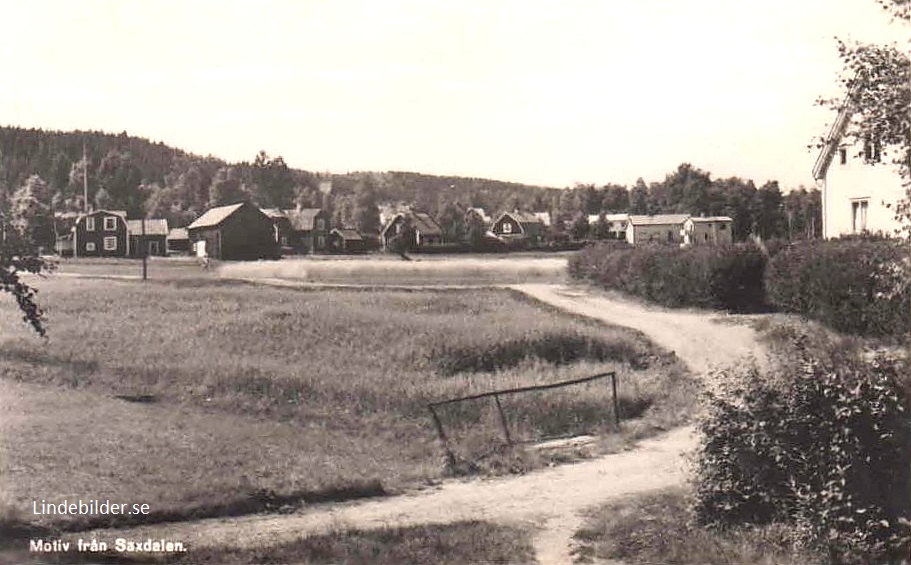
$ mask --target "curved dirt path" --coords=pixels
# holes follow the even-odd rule
[[[687,476],[685,453],[697,445],[694,430],[687,426],[641,442],[635,450],[606,456],[590,461],[537,471],[522,476],[470,481],[451,480],[434,489],[390,498],[369,501],[322,505],[290,515],[257,515],[238,518],[222,518],[136,528],[131,530],[85,532],[79,535],[103,540],[123,537],[180,540],[190,548],[206,546],[224,547],[268,544],[343,528],[370,528],[477,520],[519,524],[533,528],[537,559],[541,565],[573,563],[573,536],[582,523],[583,510],[623,496],[681,484]],[[528,284],[507,287],[572,313],[638,329],[664,348],[672,350],[699,376],[715,365],[735,363],[747,356],[765,358],[754,331],[743,325],[721,324],[713,320],[724,316],[702,312],[675,311],[646,307],[627,300],[564,285]]]

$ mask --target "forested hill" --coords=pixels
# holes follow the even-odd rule
[[[660,182],[639,181],[634,185],[580,185],[567,190],[484,179],[402,172],[364,172],[324,175],[288,167],[282,157],[258,153],[250,162],[230,163],[213,156],[203,157],[141,138],[100,132],[61,132],[0,126],[0,212],[14,212],[14,202],[48,211],[82,211],[84,178],[88,177],[88,198],[94,207],[126,210],[131,217],[164,217],[174,226],[186,225],[212,206],[247,199],[263,207],[323,207],[330,211],[335,226],[348,226],[374,233],[378,228],[377,205],[406,204],[429,213],[441,221],[456,221],[467,206],[485,208],[490,215],[503,210],[550,212],[554,219],[577,223],[580,233],[585,232],[584,218],[594,214],[623,212],[645,214],[681,212],[697,215],[728,215],[734,219],[734,238],[742,240],[751,232],[766,237],[815,237],[821,228],[820,192],[800,189],[784,193],[775,181],[757,188],[751,180],[738,178],[712,179],[710,174],[684,162]],[[331,193],[319,190],[325,180],[331,180]],[[83,164],[83,144],[88,162]]]

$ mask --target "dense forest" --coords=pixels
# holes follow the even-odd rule
[[[586,219],[591,215],[626,212],[637,214],[681,212],[697,215],[727,215],[733,217],[735,239],[742,240],[752,233],[765,238],[779,237],[792,239],[818,237],[821,229],[820,193],[816,190],[784,190],[774,181],[757,188],[752,181],[740,178],[712,179],[710,173],[684,163],[659,182],[638,181],[631,187],[619,185],[580,185],[570,188],[549,188],[493,180],[402,172],[361,172],[327,175],[289,168],[282,157],[259,152],[250,162],[230,163],[213,156],[204,157],[123,133],[117,135],[100,132],[59,132],[0,126],[0,213],[5,219],[36,224],[38,241],[51,238],[52,232],[35,219],[69,211],[82,211],[86,183],[90,207],[125,210],[130,217],[164,217],[173,226],[186,225],[210,207],[247,199],[264,208],[322,207],[330,210],[335,225],[355,227],[368,234],[379,230],[378,205],[408,205],[436,216],[447,233],[460,233],[466,207],[482,207],[491,214],[504,209],[551,213],[555,226],[566,227],[575,237],[586,238],[593,232]]]

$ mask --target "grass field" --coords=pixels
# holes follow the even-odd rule
[[[298,291],[176,275],[167,281],[131,282],[53,277],[39,282],[39,301],[47,309],[50,339],[42,342],[17,322],[0,327],[0,455],[0,510],[7,521],[49,521],[31,514],[32,500],[95,499],[149,504],[156,520],[248,512],[295,502],[376,494],[416,485],[445,475],[442,453],[426,409],[427,402],[497,388],[555,381],[615,369],[620,376],[622,405],[631,417],[621,438],[636,438],[687,419],[692,398],[682,369],[634,332],[587,323],[543,308],[503,291],[394,292],[384,291]],[[604,386],[508,405],[514,434],[530,436],[583,425],[609,432],[612,419]],[[447,424],[475,431],[474,439],[500,437],[488,409],[446,414]],[[6,297],[0,298],[0,319],[16,320],[15,305]],[[520,469],[542,463],[523,460]]]

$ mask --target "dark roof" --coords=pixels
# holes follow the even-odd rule
[[[524,212],[514,211],[512,212],[502,212],[497,218],[494,223],[498,222],[499,220],[508,215],[509,216],[519,223],[524,225],[533,224],[539,224],[543,227],[545,224],[543,219],[532,213]]]
[[[361,235],[357,230],[348,228],[336,228],[330,232],[338,235],[342,238],[349,241],[362,241],[363,239]]]
[[[649,216],[637,215],[631,215],[629,220],[631,225],[679,225],[686,221],[691,216],[687,214],[666,214],[662,215]]]
[[[189,239],[188,231],[187,228],[175,228],[170,230],[167,236],[167,240],[180,240]]]
[[[300,210],[292,209],[282,211],[289,219],[294,229],[300,231],[312,231],[314,228],[316,217],[323,210],[319,208],[305,208]]]
[[[192,229],[217,226],[219,224],[236,211],[242,207],[245,203],[241,202],[236,204],[212,208],[207,211],[200,217],[188,226],[188,229]]]
[[[425,235],[442,235],[442,229],[439,225],[429,214],[421,212],[413,212],[412,217],[413,227],[418,231]]]
[[[133,220],[127,220],[127,230],[129,235],[142,235],[142,222],[145,221],[145,235],[168,235],[168,225],[166,219],[148,219],[144,220],[138,219]]]

